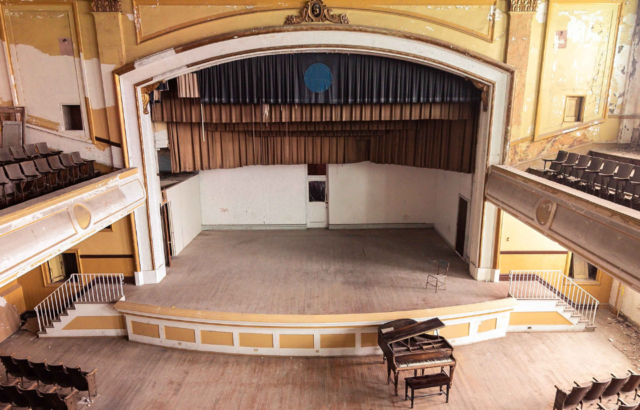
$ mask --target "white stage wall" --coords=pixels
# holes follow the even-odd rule
[[[455,244],[458,203],[459,194],[469,200],[471,196],[472,175],[439,170],[364,162],[358,164],[328,165],[329,221],[330,227],[395,227],[405,225],[433,225],[451,245]],[[263,229],[306,228],[306,165],[282,165],[278,166],[255,166],[205,171],[200,171],[200,189],[202,224],[204,229]]]
[[[202,222],[204,229],[252,229],[269,228],[306,227],[306,179],[307,169],[306,165],[280,165],[276,166],[253,166],[230,169],[200,171],[200,179]]]
[[[166,189],[166,195],[170,210],[171,225],[174,255],[178,255],[202,230],[199,174]]]
[[[436,218],[436,198],[437,170],[395,165],[375,164],[367,162],[352,164],[329,164],[328,169],[329,193],[329,223],[334,228],[340,225],[417,224],[433,224]]]

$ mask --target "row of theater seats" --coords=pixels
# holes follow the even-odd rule
[[[0,208],[4,208],[24,201],[98,176],[100,172],[94,169],[94,161],[83,160],[78,152],[66,153],[50,150],[46,143],[39,143],[25,145],[0,148]]]
[[[559,151],[555,159],[545,159],[545,168],[529,168],[528,172],[566,185],[618,203],[626,204],[630,207],[634,208],[640,205],[640,167],[630,163],[619,162],[596,157],[563,151]]]
[[[558,410],[582,408],[585,403],[594,402],[598,401],[597,404],[598,409],[605,410],[640,410],[640,402],[629,404],[625,400],[635,400],[638,396],[638,389],[640,385],[640,374],[636,373],[632,370],[628,370],[628,374],[619,378],[613,373],[610,378],[600,380],[595,378],[590,382],[586,384],[581,384],[574,382],[575,385],[570,392],[564,390],[555,385],[557,390],[553,409]],[[615,403],[608,407],[602,404],[602,400],[610,400],[615,399]],[[629,399],[628,397],[622,398],[623,394],[629,396],[633,393],[633,398]]]
[[[82,371],[80,367],[67,367],[62,364],[49,364],[45,361],[41,362],[30,361],[30,357],[20,360],[13,355],[0,355],[0,361],[5,369],[8,384],[0,383],[0,403],[10,403],[14,406],[21,407],[30,407],[34,409],[75,409],[77,405],[77,399],[76,394],[80,391],[87,392],[90,403],[93,397],[97,396],[96,368],[88,372]],[[71,389],[69,394],[59,394],[58,389]],[[31,385],[25,389],[25,380],[30,381]],[[9,382],[10,378],[20,379],[20,383],[16,380]]]

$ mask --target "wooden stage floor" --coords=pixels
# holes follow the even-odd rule
[[[133,303],[207,311],[223,312],[301,315],[393,312],[463,305],[507,298],[508,283],[487,283],[474,281],[468,272],[468,266],[433,229],[377,229],[371,230],[204,231],[177,257],[161,283],[139,287],[127,286],[126,300]],[[425,290],[427,274],[436,271],[439,258],[451,263],[446,291]]]
[[[91,410],[255,409],[409,409],[409,403],[393,395],[393,387],[385,383],[386,371],[380,356],[332,358],[305,358],[238,356],[178,350],[130,342],[122,338],[98,337],[93,338],[39,339],[28,331],[19,331],[0,344],[2,354],[16,353],[19,358],[30,356],[35,360],[98,369],[99,396],[91,406]],[[623,355],[625,335],[611,326],[607,327],[608,318],[616,317],[602,308],[598,315],[596,332],[508,334],[506,338],[454,348],[458,364],[449,405],[440,397],[417,399],[415,409],[480,410],[530,410],[551,409],[555,393],[554,384],[569,389],[573,381],[588,382],[593,377],[607,377],[611,372],[624,374],[628,368],[638,368]],[[400,381],[400,390],[404,391],[404,382]]]

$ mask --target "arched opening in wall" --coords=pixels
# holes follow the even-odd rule
[[[391,36],[367,36],[354,32],[323,32],[314,38],[327,45],[303,45],[307,40],[289,31],[268,38],[279,47],[265,48],[259,34],[220,42],[238,43],[230,48],[212,48],[213,41],[137,62],[134,69],[117,77],[126,129],[128,165],[141,165],[147,178],[148,208],[136,212],[136,225],[143,272],[164,270],[160,216],[156,209],[162,195],[159,187],[174,184],[177,172],[199,172],[199,213],[201,226],[211,229],[249,227],[301,228],[315,226],[359,228],[439,225],[447,248],[455,247],[459,196],[470,198],[465,254],[474,277],[480,277],[481,259],[489,260],[493,252],[492,238],[482,247],[480,231],[495,231],[491,205],[483,202],[482,189],[487,164],[502,161],[511,75],[504,66],[426,42],[399,40]],[[325,221],[308,220],[313,205],[321,205],[323,193],[327,212]],[[229,207],[218,201],[246,195],[258,201],[228,202]],[[159,170],[173,171],[162,183],[156,176]],[[383,76],[390,63],[401,75]],[[153,105],[148,116],[144,97],[148,92]],[[452,193],[451,205],[435,199]],[[157,157],[157,147],[164,142],[168,150]],[[318,175],[317,166],[325,166],[325,175]],[[435,217],[439,205],[444,217]],[[168,230],[175,236],[176,222]],[[375,40],[376,47],[365,45]],[[137,111],[138,121],[130,114]],[[171,201],[172,214],[177,206]],[[271,63],[275,69],[264,70]],[[294,184],[296,178],[304,184]]]

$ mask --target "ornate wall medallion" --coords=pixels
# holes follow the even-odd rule
[[[303,8],[298,16],[292,15],[286,16],[285,25],[289,25],[305,23],[323,22],[327,21],[338,24],[349,24],[348,17],[344,14],[334,15],[331,9],[326,6],[321,0],[312,0],[307,3],[307,6]]]

